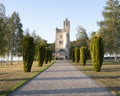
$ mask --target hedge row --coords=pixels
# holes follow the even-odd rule
[[[30,72],[31,70],[32,65],[33,63],[35,52],[35,46],[33,37],[26,35],[28,36],[24,36],[23,41],[23,57],[24,71],[26,72]],[[48,49],[50,48],[45,47],[45,45],[41,45],[43,46],[39,46],[38,55],[38,66],[43,66],[44,61],[47,65],[48,62],[51,62],[52,58],[52,50]]]
[[[85,66],[86,64],[87,59],[89,55],[90,54],[91,54],[92,63],[93,65],[94,71],[99,72],[101,71],[102,64],[104,55],[104,51],[102,39],[100,36],[93,36],[92,40],[91,38],[90,47],[90,53],[89,51],[86,47],[82,46],[84,47],[78,48],[74,48],[72,51],[72,61],[74,62],[78,62],[76,63],[80,62],[80,64]]]
[[[46,65],[49,61],[50,63],[52,59],[52,50],[51,50],[47,47],[44,46],[46,45],[41,45],[43,46],[39,46],[38,57],[38,66],[42,67],[44,62],[45,62]]]

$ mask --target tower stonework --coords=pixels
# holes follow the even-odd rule
[[[70,32],[70,22],[67,18],[63,23],[63,29],[60,29],[56,28],[56,32],[55,47],[55,58],[58,59],[69,59],[69,49],[70,35],[69,36]]]

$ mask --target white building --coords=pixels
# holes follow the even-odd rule
[[[0,17],[5,17],[5,7],[1,2],[0,5]]]
[[[56,59],[69,59],[69,49],[70,35],[69,36],[70,32],[70,22],[67,18],[63,23],[64,27],[63,25],[63,29],[60,29],[56,28],[56,33],[55,48],[55,55]]]

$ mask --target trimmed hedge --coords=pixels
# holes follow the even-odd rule
[[[53,61],[52,60],[52,50],[49,50],[49,62]]]
[[[86,65],[87,57],[87,52],[88,54],[87,49],[86,47],[81,47],[80,50],[80,64],[84,66]]]
[[[73,48],[71,52],[72,61],[75,62],[75,48]]]
[[[92,62],[94,67],[94,71],[99,72],[101,71],[102,64],[104,55],[104,51],[102,39],[100,36],[94,36],[91,41],[90,47]]]
[[[80,49],[79,48],[75,48],[75,61],[78,63],[80,59]]]
[[[45,46],[43,45],[41,46],[39,46],[38,55],[38,66],[41,67],[42,67],[45,59]]]
[[[27,36],[26,35],[23,39],[23,57],[24,71],[26,72],[30,72],[31,70],[32,65],[34,58],[35,50],[35,46],[33,37]]]
[[[49,48],[47,47],[45,47],[45,64],[47,64],[49,60]]]

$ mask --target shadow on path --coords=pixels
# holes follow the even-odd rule
[[[45,94],[65,94],[78,93],[92,93],[103,92],[107,92],[104,90],[105,89],[101,87],[101,88],[92,87],[94,88],[89,87],[91,88],[78,88],[64,89],[55,89],[51,90],[53,89],[49,90],[32,90],[24,91],[20,91],[17,93],[15,94],[17,95],[21,95],[22,92],[22,95],[28,94],[26,95],[32,95]]]

